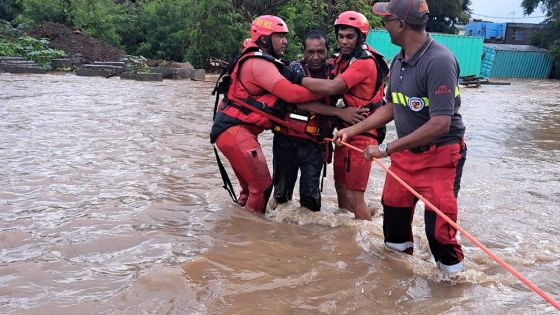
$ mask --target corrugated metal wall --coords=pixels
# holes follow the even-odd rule
[[[510,47],[514,45],[487,45],[484,45],[484,54],[481,71],[481,75],[486,77],[503,78],[538,78],[545,79],[549,77],[551,71],[553,60],[543,49],[529,49],[523,50],[518,47]],[[531,46],[522,46],[526,48]]]
[[[460,76],[479,75],[481,67],[481,60],[483,48],[483,38],[481,37],[455,35],[435,33],[431,33],[431,36],[437,41],[445,45],[454,53],[459,63],[461,70]],[[367,39],[367,43],[384,55],[388,59],[392,59],[401,48],[391,43],[389,34],[384,30],[373,29],[369,33]]]

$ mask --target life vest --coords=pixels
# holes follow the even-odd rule
[[[253,124],[265,128],[271,128],[271,123],[270,119],[279,119],[273,115],[276,115],[276,102],[280,103],[277,97],[269,93],[265,93],[261,95],[252,95],[243,85],[239,79],[238,72],[242,63],[250,58],[257,57],[273,62],[278,68],[283,67],[283,63],[272,56],[259,50],[258,46],[253,43],[246,46],[241,54],[235,57],[231,63],[223,70],[218,79],[212,94],[216,96],[213,115],[213,123],[210,135],[210,141],[212,144],[216,159],[223,182],[223,188],[227,190],[235,204],[238,201],[232,184],[228,174],[219,156],[216,148],[214,144],[219,135],[230,127],[240,124]],[[219,100],[223,94],[223,100]]]
[[[306,139],[315,140],[318,129],[314,123],[308,123],[313,120],[298,114],[294,104],[289,104],[268,92],[261,95],[252,95],[239,78],[239,69],[242,63],[250,58],[263,58],[271,62],[281,71],[285,65],[279,60],[259,50],[258,46],[251,44],[245,48],[241,55],[233,60],[221,75],[212,94],[217,96],[214,111],[214,123],[210,134],[211,142],[214,143],[218,136],[229,127],[240,124],[250,124],[288,134],[292,133]],[[219,103],[219,97],[222,93],[225,97]]]
[[[273,63],[280,71],[284,65],[281,61],[268,54],[261,51],[256,44],[252,43],[243,50],[242,54],[233,61],[226,69],[226,73],[223,73],[215,87],[213,94],[217,94],[217,100],[220,94],[224,94],[224,97],[215,110],[214,117],[214,122],[211,133],[211,142],[213,143],[221,133],[233,125],[244,124],[256,125],[265,129],[271,129],[273,125],[270,116],[275,117],[282,117],[286,109],[287,104],[274,95],[268,92],[258,95],[251,94],[239,78],[239,70],[241,65],[247,60],[251,58],[262,58]]]
[[[347,107],[349,103],[360,104],[359,108],[367,108],[369,111],[363,115],[368,116],[383,105],[383,94],[379,99],[377,96],[380,90],[384,88],[383,80],[389,72],[389,68],[387,64],[384,60],[384,56],[365,43],[354,51],[352,57],[347,61],[343,61],[343,55],[339,53],[335,54],[333,58],[331,58],[330,63],[331,72],[328,78],[333,79],[338,75],[344,72],[355,60],[371,58],[375,62],[377,75],[375,83],[375,87],[371,95],[367,99],[354,94],[349,90],[341,95],[333,95],[330,99],[330,105],[342,108]],[[370,133],[361,134],[375,138],[381,143],[384,139],[386,131],[385,126],[377,129],[377,136]],[[347,127],[347,124],[339,120],[338,123],[339,127]]]
[[[288,124],[288,126],[277,125],[273,128],[273,132],[288,136],[306,140],[311,140],[317,142],[323,142],[325,138],[330,136],[323,132],[323,118],[321,115],[298,109],[297,106],[289,105],[287,115],[283,118]],[[304,72],[306,77],[312,77],[308,68],[303,61],[299,61],[299,63]],[[328,64],[324,68],[325,72],[322,78],[327,78],[329,73]]]
[[[389,72],[389,68],[384,60],[384,56],[382,55],[367,44],[363,44],[360,48],[355,50],[351,58],[346,62],[342,61],[343,56],[339,53],[335,54],[333,58],[331,58],[330,63],[331,72],[329,76],[332,79],[345,71],[355,60],[371,58],[376,63],[377,75],[375,88],[370,97],[365,98],[355,95],[350,91],[345,92],[343,95],[339,95],[334,98],[335,102],[330,104],[339,107],[345,107],[350,98],[354,98],[354,103],[362,104],[360,107],[370,106],[380,102],[374,100],[380,90],[383,86],[383,81],[385,77]],[[369,114],[373,113],[373,110],[370,110]]]

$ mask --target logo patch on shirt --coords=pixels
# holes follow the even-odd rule
[[[413,111],[418,112],[422,110],[425,106],[425,103],[423,99],[418,97],[410,97],[408,101],[408,107]]]
[[[451,89],[446,85],[440,85],[436,91],[435,92],[436,95],[451,94]]]

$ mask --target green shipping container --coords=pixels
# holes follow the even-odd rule
[[[483,38],[481,37],[456,35],[436,33],[430,33],[433,39],[446,46],[455,54],[460,66],[460,76],[467,76],[471,75],[480,76],[481,62],[483,51]],[[384,30],[372,29],[369,33],[367,39],[367,43],[386,57],[386,59],[391,59],[399,52],[400,47],[392,44],[388,32]]]
[[[527,45],[490,44],[484,44],[484,54],[481,71],[481,75],[486,77],[505,78],[536,78],[545,79],[549,77],[554,59],[547,53],[547,50]]]

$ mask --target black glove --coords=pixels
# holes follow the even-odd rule
[[[289,67],[288,66],[284,66],[282,70],[282,75],[289,81],[294,84],[302,85],[301,84],[304,77],[304,75],[297,72],[293,70]]]

